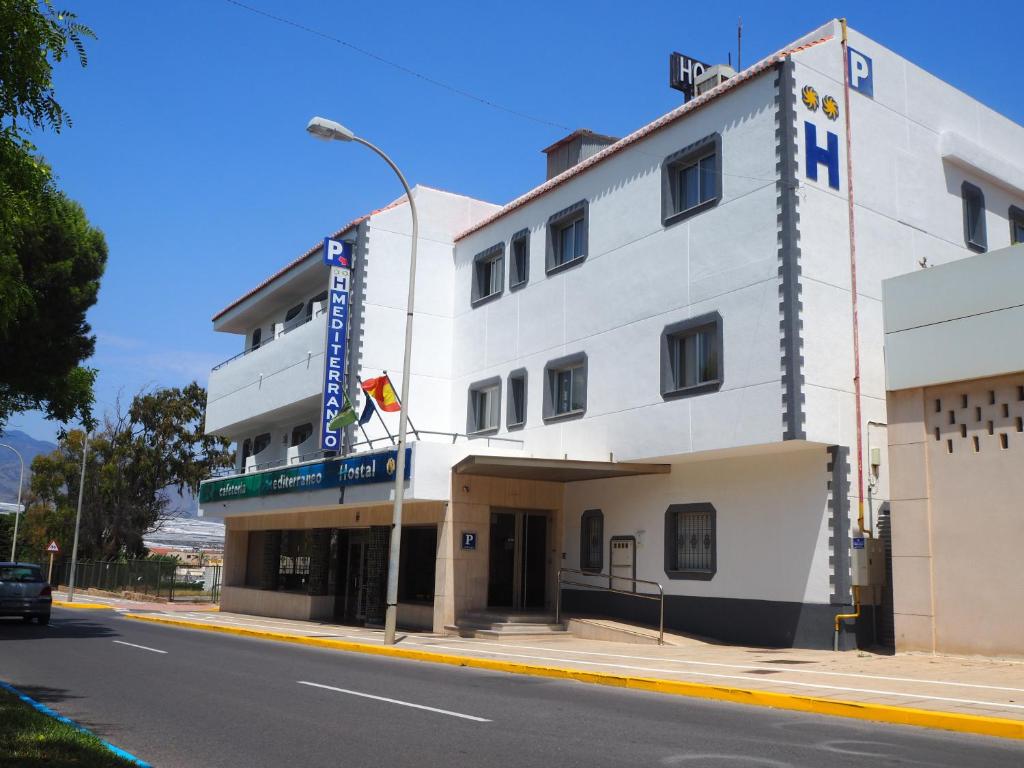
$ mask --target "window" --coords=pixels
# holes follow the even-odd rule
[[[987,235],[986,230],[984,196],[980,188],[964,180],[962,188],[964,231],[965,244],[972,250],[979,252],[987,251]]]
[[[244,469],[246,459],[252,455],[252,443],[250,439],[246,438],[243,442],[242,446],[241,455],[241,465]]]
[[[692,504],[674,504],[669,506],[665,515],[665,571],[670,579],[694,579],[711,580],[717,570],[716,509],[709,503]]]
[[[545,390],[544,415],[545,420],[550,420],[583,415],[586,408],[587,374],[587,359],[584,353],[575,355],[550,362],[545,368],[546,385]]]
[[[262,328],[256,328],[252,333],[250,350],[255,350],[259,348],[261,344],[262,332]]]
[[[717,204],[721,196],[722,179],[721,168],[721,136],[716,133],[702,139],[665,158],[662,164],[662,219],[665,226],[689,217]]]
[[[523,229],[513,235],[510,241],[510,263],[509,284],[511,290],[523,286],[528,281],[529,265],[529,230]]]
[[[297,446],[305,442],[313,433],[313,428],[311,423],[307,423],[296,427],[292,430],[290,446]]]
[[[319,316],[324,310],[323,306],[327,299],[327,292],[325,290],[308,301],[306,307],[306,319],[310,320],[315,316]]]
[[[588,203],[585,199],[553,215],[548,221],[547,231],[546,270],[549,274],[578,263],[586,258],[588,246]]]
[[[399,579],[399,601],[406,603],[432,604],[434,599],[435,577],[435,570],[437,555],[437,526],[402,527]]]
[[[254,437],[253,448],[253,455],[258,455],[270,445],[271,441],[271,437],[270,433],[264,433]]]
[[[1024,243],[1024,210],[1016,206],[1010,206],[1008,215],[1010,227],[1010,240],[1011,244]]]
[[[498,431],[500,423],[501,378],[493,377],[487,380],[475,383],[469,387],[467,426],[467,434],[473,434]]]
[[[22,565],[7,565],[0,567],[0,582],[23,583],[40,583],[45,581],[38,566],[30,565]]]
[[[716,312],[675,323],[666,327],[661,336],[661,390],[663,398],[690,396],[720,389],[723,379],[723,337],[721,316]]]
[[[510,429],[524,426],[526,419],[526,410],[527,374],[525,369],[520,369],[509,374],[508,381],[508,402],[506,426]]]
[[[471,301],[475,304],[500,295],[503,289],[503,283],[504,243],[499,243],[474,256],[474,269]]]
[[[285,591],[307,592],[308,588],[310,568],[310,539],[309,532],[305,530],[286,530],[281,532],[278,578],[278,588]]]
[[[603,568],[603,513],[598,508],[584,511],[581,519],[580,540],[580,570],[587,571],[601,572]]]
[[[303,302],[300,303],[292,307],[286,312],[285,319],[286,323],[292,320],[303,312],[304,306],[305,306]]]

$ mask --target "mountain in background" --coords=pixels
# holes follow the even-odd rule
[[[52,452],[57,448],[56,444],[46,441],[35,439],[23,432],[16,430],[11,430],[0,434],[0,443],[5,443],[10,445],[22,455],[25,465],[25,487],[26,491],[29,484],[31,462],[35,456]],[[0,448],[0,501],[14,503],[17,499],[18,483],[20,468],[18,457],[11,451],[5,448]]]

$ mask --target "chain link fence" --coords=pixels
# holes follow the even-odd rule
[[[75,570],[75,590],[95,589],[102,591],[176,602],[219,602],[222,571],[221,565],[189,565],[169,560],[148,560],[139,559],[116,561],[78,561]],[[53,577],[55,586],[65,587],[70,583],[71,569],[70,558],[54,566]]]

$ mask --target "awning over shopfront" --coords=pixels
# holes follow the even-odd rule
[[[453,469],[455,474],[556,482],[572,482],[608,478],[661,474],[669,474],[671,466],[667,464],[652,464],[548,459],[478,455],[471,455],[459,462]]]

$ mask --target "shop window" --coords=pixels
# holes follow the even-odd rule
[[[591,509],[584,512],[581,519],[580,540],[580,570],[601,573],[603,567],[603,512],[598,509]]]
[[[665,514],[665,571],[670,579],[691,579],[710,580],[716,573],[717,559],[716,509],[709,503],[675,504],[669,506]]]
[[[964,237],[966,245],[972,250],[979,252],[987,251],[987,241],[984,194],[980,188],[964,180],[962,187]]]
[[[310,570],[310,539],[309,532],[304,530],[286,530],[281,532],[281,537],[278,580],[278,588],[283,591],[301,592],[306,593],[308,589]]]
[[[687,396],[716,390],[720,388],[723,380],[723,337],[721,316],[717,312],[689,319],[667,326],[661,334],[661,391],[664,398]]]
[[[434,599],[435,573],[437,554],[437,526],[403,527],[402,532],[399,578],[399,601],[405,603],[432,604]]]

